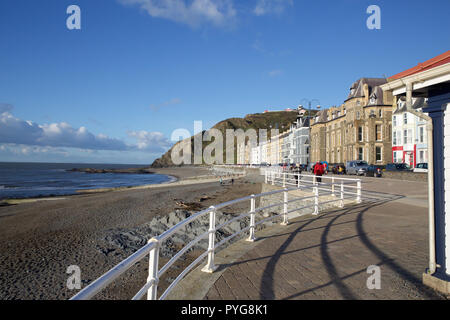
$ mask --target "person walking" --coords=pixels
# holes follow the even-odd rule
[[[319,162],[317,162],[314,167],[314,174],[316,177],[316,181],[319,183],[323,182],[322,181],[321,177],[323,174],[324,169],[323,165]]]

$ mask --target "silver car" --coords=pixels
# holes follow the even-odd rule
[[[364,175],[367,171],[369,166],[367,162],[365,161],[360,160],[356,160],[354,161],[347,161],[346,166],[347,174],[362,175]]]

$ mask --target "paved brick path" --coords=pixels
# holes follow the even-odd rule
[[[229,266],[209,290],[205,299],[437,299],[444,298],[421,284],[422,273],[427,265],[428,249],[427,230],[427,207],[407,204],[404,195],[399,195],[400,200],[394,201],[391,196],[387,196],[380,202],[373,202],[330,211],[317,217],[307,216],[293,220],[283,231],[265,239],[258,245]],[[366,285],[369,275],[366,268],[371,265],[378,265],[381,269],[381,290],[369,290]],[[395,185],[389,187],[396,189]],[[381,186],[377,185],[374,190]]]

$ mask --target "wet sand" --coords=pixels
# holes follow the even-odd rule
[[[171,184],[154,187],[124,189],[108,192],[75,195],[49,201],[26,202],[16,205],[0,207],[0,299],[68,299],[77,292],[66,289],[66,283],[69,276],[66,272],[68,266],[75,265],[80,267],[83,287],[101,275],[130,254],[130,250],[123,250],[119,248],[110,249],[107,241],[108,235],[117,230],[127,231],[149,222],[155,216],[168,214],[178,208],[181,203],[196,203],[201,208],[260,192],[262,186],[246,178],[236,179],[234,187],[229,184],[222,186],[211,176],[207,168],[170,168],[153,170],[158,173],[176,176],[179,180]],[[130,299],[145,282],[148,259],[144,259],[97,298],[111,298]],[[193,252],[180,262],[178,268],[187,263],[197,253]],[[177,266],[165,276],[170,280],[177,272]],[[247,210],[246,204],[234,206],[231,210]],[[168,283],[163,281],[160,288],[167,287]],[[199,199],[203,197],[207,197],[203,202]]]

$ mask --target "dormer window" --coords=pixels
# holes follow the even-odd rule
[[[372,105],[376,104],[377,98],[376,94],[372,94],[370,98],[369,104],[370,103]]]

